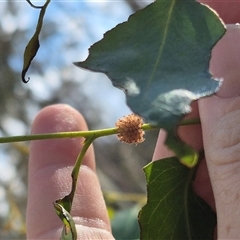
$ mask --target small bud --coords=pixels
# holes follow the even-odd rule
[[[117,121],[116,124],[115,124],[118,129],[118,133],[119,133],[117,136],[120,141],[122,142],[129,143],[129,144],[134,143],[137,145],[138,143],[142,143],[145,140],[143,136],[144,136],[144,132],[141,128],[143,124],[143,119],[139,116],[135,114],[130,114],[126,116],[125,116]]]

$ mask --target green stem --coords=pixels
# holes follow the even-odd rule
[[[95,136],[91,136],[87,138],[86,138],[84,142],[84,144],[78,156],[71,174],[72,180],[72,184],[71,191],[68,195],[63,198],[56,201],[57,204],[59,204],[64,207],[65,210],[69,212],[71,211],[72,204],[76,189],[77,183],[78,178],[81,165],[84,157],[88,149],[93,142],[97,137]]]
[[[179,124],[179,126],[185,126],[192,125],[201,124],[200,119],[198,118],[194,118],[190,119],[186,119],[182,120]],[[145,130],[155,130],[160,128],[157,126],[153,126],[150,124],[143,124],[142,129]]]
[[[117,133],[117,128],[111,128],[107,129],[96,130],[86,131],[79,131],[69,132],[51,133],[41,134],[25,135],[17,136],[5,137],[1,137],[0,139],[0,143],[4,143],[19,142],[24,141],[43,140],[49,139],[68,138],[73,138],[82,137],[86,138],[91,136],[100,137],[105,136],[112,135]]]
[[[77,181],[81,165],[82,165],[83,159],[88,149],[93,142],[97,137],[96,136],[92,136],[85,139],[85,141],[83,147],[77,159],[71,174],[72,180],[72,187],[71,191],[69,195],[69,197],[71,200],[72,203],[73,199],[76,189]],[[69,209],[69,213],[70,211],[72,209]]]
[[[73,199],[75,194],[80,168],[82,164],[85,155],[87,151],[93,142],[97,137],[95,136],[90,136],[85,139],[83,146],[78,156],[71,174],[72,179],[72,183],[71,192],[63,198],[55,201],[54,204],[55,210],[57,214],[60,218],[64,224],[62,235],[61,239],[77,239],[77,236],[75,224],[70,214],[70,212],[72,207]],[[71,235],[68,230],[66,232],[66,228],[71,230]]]
[[[25,141],[42,140],[50,139],[67,138],[73,138],[82,137],[86,138],[92,136],[97,137],[95,138],[111,135],[117,134],[117,128],[110,128],[108,129],[95,130],[87,131],[80,131],[68,132],[52,133],[40,134],[26,135],[16,136],[4,137],[0,137],[0,144],[2,143],[21,142]],[[200,119],[187,119],[180,122],[179,126],[184,126],[191,125],[200,124]],[[142,129],[145,130],[155,130],[160,128],[149,124],[143,124]]]
[[[200,118],[193,118],[191,119],[184,119],[184,120],[180,122],[179,126],[183,126],[192,125],[201,124]]]

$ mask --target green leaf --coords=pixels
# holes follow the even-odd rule
[[[216,223],[216,215],[208,205],[198,196],[194,193],[192,185],[196,169],[190,169],[179,163],[176,157],[172,157],[153,162],[147,165],[144,169],[146,175],[148,196],[147,204],[143,207],[139,215],[139,219],[141,230],[141,239],[153,240],[157,239],[170,240],[184,239],[182,240],[195,239],[213,239],[213,234]]]
[[[33,5],[32,4],[30,1],[27,1],[32,7],[41,9],[40,12],[36,29],[34,34],[28,43],[25,49],[24,54],[24,60],[22,72],[21,77],[22,75],[22,80],[25,84],[26,83],[29,81],[29,77],[27,81],[25,78],[26,72],[27,72],[33,59],[36,55],[40,46],[39,41],[39,34],[40,34],[43,22],[43,20],[45,13],[47,7],[50,2],[50,0],[47,0],[45,4],[41,7],[37,7]]]
[[[55,210],[57,214],[60,218],[64,224],[64,225],[62,233],[61,240],[77,240],[77,233],[74,220],[72,218],[69,212],[61,205],[56,202],[55,201],[54,206]]]
[[[116,240],[127,239],[139,239],[140,237],[139,231],[140,232],[137,216],[140,209],[140,208],[138,204],[134,206],[117,212],[111,222],[112,230],[113,235]]]
[[[195,167],[198,162],[199,155],[198,154],[194,149],[185,143],[179,138],[175,132],[176,131],[168,131],[167,137],[165,141],[165,144],[175,153],[178,158],[180,162],[189,168],[191,168]]]
[[[105,73],[111,80],[113,85],[124,90],[127,97],[127,103],[133,111],[143,117],[149,123],[168,129],[172,129],[176,126],[183,116],[191,111],[190,105],[191,101],[213,94],[219,89],[220,81],[215,81],[208,71],[212,48],[225,32],[225,28],[223,24],[215,13],[207,7],[193,0],[158,0],[129,17],[128,21],[118,25],[113,29],[105,34],[103,39],[92,46],[89,50],[89,55],[86,61],[75,63],[77,66],[94,71]]]

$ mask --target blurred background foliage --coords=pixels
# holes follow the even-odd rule
[[[90,45],[101,39],[104,33],[119,23],[125,21],[130,14],[150,3],[135,0],[123,1],[51,1],[46,13],[40,40],[41,47],[26,76],[31,78],[28,84],[24,84],[21,80],[21,70],[23,62],[23,54],[25,47],[35,30],[38,17],[39,10],[31,8],[27,1],[7,1],[0,1],[0,77],[1,81],[0,92],[0,136],[21,135],[30,133],[31,124],[38,111],[49,104],[62,103],[68,104],[80,111],[85,118],[90,129],[97,129],[113,127],[117,119],[131,112],[125,104],[125,96],[121,90],[114,88],[106,76],[81,70],[74,66],[72,62],[84,60],[87,56]],[[138,146],[122,144],[113,136],[100,139],[95,142],[95,150],[98,174],[108,207],[113,220],[114,233],[120,238],[116,223],[124,223],[123,216],[129,217],[133,211],[133,229],[137,229],[135,212],[145,200],[146,187],[144,174],[142,169],[151,159],[157,136],[157,132],[148,132],[144,143]],[[25,239],[25,216],[27,193],[28,149],[29,143],[16,144],[1,144],[0,149],[0,239]],[[39,5],[44,4],[44,1],[34,1]],[[125,236],[136,236],[128,231]],[[125,210],[132,206],[131,212]]]

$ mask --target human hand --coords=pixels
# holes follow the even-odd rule
[[[240,86],[238,79],[240,75],[238,63],[240,59],[240,30],[231,28],[214,49],[211,64],[211,70],[216,77],[223,77],[225,80],[222,87],[217,96],[200,100],[198,106],[196,102],[191,117],[200,116],[202,124],[202,130],[199,126],[179,128],[181,138],[199,151],[204,144],[206,160],[201,163],[195,183],[196,192],[208,202],[217,211],[218,225],[218,239],[240,239],[239,220],[240,203],[239,198],[240,191],[239,184],[240,180],[239,171],[240,162],[238,155],[240,111],[238,107],[240,102]],[[58,239],[62,228],[62,223],[55,214],[52,204],[55,200],[63,197],[70,192],[71,182],[71,169],[80,150],[81,146],[79,139],[60,139],[56,140],[38,141],[31,142],[29,165],[29,188],[27,214],[27,239]],[[105,205],[95,171],[95,166],[93,150],[91,148],[85,157],[77,187],[77,194],[73,204],[72,214],[76,223],[80,239],[113,239]],[[63,105],[55,105],[43,109],[38,115],[33,124],[32,133],[39,133],[86,130],[86,125],[80,114],[70,107]],[[164,135],[161,131],[153,159],[165,158],[171,154],[163,145]],[[227,11],[233,22],[232,16],[228,5]],[[210,5],[214,5],[217,1],[206,2]],[[216,9],[220,14],[225,8]],[[228,22],[225,16],[224,22]]]
[[[81,147],[81,143],[82,139],[59,139],[39,141],[32,141],[30,148],[28,186],[27,225],[27,239],[60,239],[62,228],[62,223],[54,211],[53,202],[67,195],[71,190],[71,171]],[[95,169],[94,153],[92,147],[87,152],[80,170],[80,176],[77,185],[77,190],[74,199],[71,214],[74,218],[78,234],[78,239],[113,239],[111,232],[110,225],[106,208]],[[32,134],[43,133],[87,130],[87,126],[83,118],[77,111],[70,107],[65,105],[54,105],[43,109],[37,116],[34,121],[32,128]]]
[[[219,41],[214,49],[210,65],[210,70],[215,77],[224,79],[221,89],[217,94],[211,97],[199,100],[193,104],[193,112],[187,117],[200,117],[201,122],[201,126],[190,126],[180,127],[179,132],[182,139],[198,151],[204,147],[205,153],[205,160],[201,162],[198,171],[194,185],[196,192],[217,212],[217,235],[218,239],[240,239],[240,186],[240,107],[240,27],[235,25],[228,25],[227,32],[221,40]],[[215,7],[226,23],[234,21],[233,19],[240,21],[240,2],[235,2],[201,1]],[[165,133],[161,130],[153,159],[156,160],[174,155],[164,145]]]

